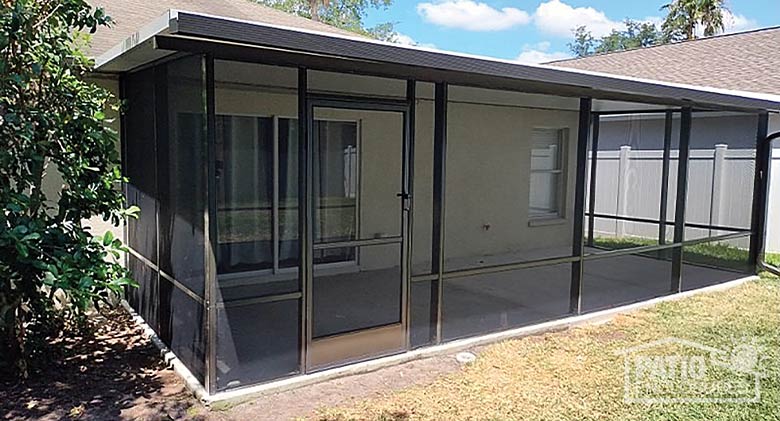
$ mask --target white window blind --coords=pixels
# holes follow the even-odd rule
[[[533,129],[532,136],[530,187],[529,204],[529,217],[537,218],[562,216],[561,204],[563,195],[562,189],[563,183],[563,158],[565,129]]]

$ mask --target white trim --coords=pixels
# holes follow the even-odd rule
[[[169,32],[171,21],[178,19],[178,11],[170,9],[167,12],[142,27],[125,39],[99,56],[95,58],[95,70],[98,70],[105,65],[144,42],[159,34]]]
[[[207,394],[206,390],[192,373],[164,343],[157,334],[144,320],[141,316],[137,314],[127,301],[123,299],[120,304],[130,315],[135,323],[139,326],[150,339],[155,346],[160,350],[160,354],[164,362],[173,368],[174,372],[184,381],[186,388],[192,392],[197,398],[202,400]]]

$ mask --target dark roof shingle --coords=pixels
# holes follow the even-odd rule
[[[684,42],[626,51],[592,56],[584,58],[563,60],[549,63],[549,65],[648,79],[733,90],[774,94],[780,95],[780,26],[758,30],[724,35]]]

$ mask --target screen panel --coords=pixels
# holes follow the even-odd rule
[[[755,270],[749,261],[749,245],[751,236],[748,235],[742,238],[727,240],[716,240],[684,246],[683,253],[682,290],[689,290],[735,280],[754,273]]]
[[[671,294],[671,274],[672,270],[671,249],[588,260],[584,262],[582,285],[582,302],[581,307],[583,312],[595,311],[646,300],[665,295]]]
[[[420,282],[411,282],[410,299],[410,318],[409,322],[410,336],[410,343],[412,348],[417,348],[432,344],[431,339],[436,328],[435,318],[431,313],[431,308],[432,282],[428,281]]]
[[[686,231],[685,236],[686,240],[702,239],[731,233],[733,229],[750,229],[751,225],[756,150],[757,116],[753,115],[734,113],[722,115],[711,115],[714,113],[694,113],[692,123],[688,186],[688,205],[686,209]]]
[[[402,301],[401,250],[400,243],[377,246],[366,246],[357,248],[358,260],[356,265],[350,265],[315,268],[312,293],[313,329],[312,336],[316,338],[397,323],[401,323]]]
[[[153,263],[158,263],[157,236],[157,215],[158,209],[157,170],[154,159],[149,158],[157,155],[155,124],[155,69],[152,68],[128,75],[125,82],[126,90],[125,97],[127,105],[123,121],[125,137],[125,174],[128,179],[126,186],[126,198],[128,206],[137,206],[141,209],[138,218],[129,218],[127,222],[128,246]]]
[[[134,280],[139,284],[138,288],[129,288],[127,297],[130,304],[133,308],[144,320],[153,329],[159,332],[159,315],[160,311],[159,300],[159,284],[158,275],[156,271],[132,254],[128,253],[127,258],[128,269],[131,273]]]
[[[298,270],[299,262],[298,217],[298,170],[297,69],[264,65],[215,60],[217,238],[217,305],[216,379],[218,391],[257,384],[300,372],[301,286]]]
[[[571,267],[569,263],[467,277],[448,279],[444,282],[442,318],[442,335],[445,341],[528,325],[565,316],[569,311],[569,292],[571,280]]]
[[[299,300],[288,300],[269,303],[242,305],[217,309],[217,386],[219,390],[249,385],[270,380],[299,372],[300,338],[298,334],[300,309]]]
[[[158,164],[160,199],[160,269],[199,296],[204,296],[205,280],[205,236],[204,232],[206,208],[206,156],[205,99],[201,57],[193,56],[166,63],[158,71],[165,69],[167,111],[158,109],[158,113],[168,113],[160,122],[168,125],[158,132]]]
[[[666,242],[673,231],[674,199],[676,192],[677,166],[680,118],[680,113],[672,113],[668,159],[665,163],[667,117],[665,113],[628,114],[605,116],[599,117],[598,150],[594,161],[592,151],[589,151],[589,179],[595,169],[595,186],[589,180],[586,206],[589,210],[592,199],[595,215],[588,215],[589,232],[593,231],[593,238],[588,240],[588,244],[594,246],[589,252],[596,253],[603,251],[661,244]],[[661,228],[663,221],[667,225],[664,233]],[[665,199],[666,215],[662,220]],[[595,187],[594,195],[590,191],[590,187]]]

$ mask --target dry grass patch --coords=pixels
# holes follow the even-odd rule
[[[609,323],[504,342],[487,347],[479,353],[477,360],[457,373],[445,376],[430,385],[405,389],[345,407],[321,409],[316,418],[323,421],[369,420],[619,420],[768,420],[780,419],[780,292],[777,279],[763,279],[728,291],[697,296],[686,300],[660,304],[654,308],[618,317]],[[747,338],[756,339],[764,349],[760,369],[768,375],[762,382],[762,402],[758,404],[713,404],[657,405],[628,404],[623,401],[623,357],[617,354],[618,350],[671,336],[683,338],[718,348],[728,349]]]

